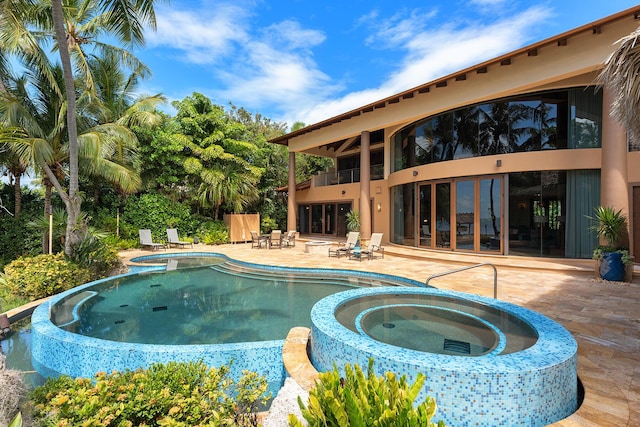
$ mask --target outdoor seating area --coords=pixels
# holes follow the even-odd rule
[[[295,247],[296,231],[291,229],[283,239],[283,245],[286,247]]]
[[[183,248],[187,246],[193,247],[193,243],[192,242],[184,241],[180,241],[178,236],[178,232],[177,229],[173,228],[171,229],[167,229],[166,231],[168,240],[167,241],[169,247],[178,247]]]
[[[258,248],[256,249],[264,248],[271,249],[275,247],[279,249],[283,247],[295,247],[296,231],[294,230],[289,231],[285,236],[281,230],[272,230],[271,233],[260,234],[256,231],[250,231],[251,237],[251,248]]]
[[[358,245],[360,237],[360,232],[349,232],[347,236],[347,240],[344,242],[339,242],[337,248],[329,248],[328,252],[328,256],[331,257],[333,256],[339,258],[342,256],[348,256],[354,248]]]
[[[139,229],[140,247],[153,250],[160,249],[167,249],[167,245],[164,243],[153,242],[151,230],[147,229]]]

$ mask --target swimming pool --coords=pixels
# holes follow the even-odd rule
[[[274,391],[281,386],[286,376],[281,354],[285,338],[290,328],[296,326],[310,326],[310,312],[313,304],[326,295],[360,286],[415,286],[421,284],[404,278],[339,270],[272,267],[231,260],[225,256],[208,253],[159,254],[131,260],[137,262],[135,272],[90,283],[59,294],[37,308],[32,315],[32,361],[35,369],[43,375],[66,374],[75,377],[91,377],[98,372],[146,367],[155,362],[202,360],[211,366],[220,366],[233,361],[231,374],[238,379],[244,369],[256,371],[266,376]]]
[[[226,324],[233,317],[219,316],[212,320],[208,317],[186,324],[184,313],[165,323],[152,316],[169,314],[188,297],[202,295],[198,287],[205,284],[201,269],[222,269],[230,284],[216,285],[222,293],[204,297],[205,306],[224,295],[245,295],[258,287],[257,296],[266,299],[279,288],[288,290],[275,299],[280,305],[264,311],[300,311],[303,317],[294,317],[295,326],[311,325],[310,359],[319,372],[354,363],[366,366],[372,356],[378,374],[389,371],[414,379],[417,372],[426,373],[427,380],[420,396],[430,395],[438,401],[437,419],[444,419],[447,425],[512,426],[542,426],[564,418],[574,412],[577,406],[577,343],[564,328],[542,315],[512,304],[471,295],[428,288],[424,284],[400,277],[344,270],[282,268],[239,262],[220,255],[190,253],[186,256],[181,254],[156,254],[135,261],[148,261],[152,264],[137,264],[134,273],[91,283],[60,294],[38,308],[32,316],[32,358],[34,367],[44,375],[64,374],[89,377],[100,371],[133,369],[157,362],[202,360],[211,366],[220,366],[233,360],[231,375],[239,379],[244,368],[265,375],[273,392],[279,389],[287,375],[282,360],[282,349],[288,326],[284,326],[281,338],[256,341],[208,343],[183,342],[179,344],[169,342],[206,327],[212,322]],[[299,309],[305,298],[293,297],[290,288],[298,286],[322,287],[331,284],[328,296],[316,295],[319,300],[312,308]],[[134,330],[149,329],[154,340],[140,340],[129,334],[119,341],[102,339],[120,326]],[[259,316],[258,324],[249,329],[263,330],[262,325],[278,324],[279,314],[272,320]],[[93,309],[103,312],[96,323],[81,325]],[[175,279],[183,274],[197,278],[194,284],[187,286]],[[238,276],[252,284],[246,289],[236,286]],[[138,321],[124,315],[132,311],[144,312]],[[109,294],[116,296],[110,303],[101,299]],[[241,306],[246,317],[252,310],[247,306]],[[257,339],[250,333],[239,340]],[[152,320],[149,327],[142,327],[147,317]],[[214,258],[196,261],[193,256]],[[123,292],[131,285],[135,292]],[[425,324],[431,335],[426,339]],[[86,329],[85,335],[73,332]]]
[[[438,404],[437,420],[443,418],[448,426],[544,426],[567,417],[577,409],[578,390],[577,371],[577,343],[568,331],[554,321],[533,311],[504,302],[472,295],[429,288],[377,288],[373,289],[354,289],[328,296],[315,305],[311,313],[312,325],[310,354],[313,365],[320,371],[355,363],[366,367],[369,358],[373,358],[378,376],[388,371],[406,375],[412,383],[419,371],[428,377],[419,397],[432,396]]]

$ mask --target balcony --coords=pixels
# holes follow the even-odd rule
[[[353,169],[348,169],[336,171],[337,170],[331,170],[318,174],[313,177],[313,182],[315,187],[319,187],[332,185],[352,183],[360,182],[360,168]],[[384,165],[380,164],[381,165],[372,165],[370,169],[371,180],[377,180],[384,179]]]

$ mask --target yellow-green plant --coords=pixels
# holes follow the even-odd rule
[[[333,370],[320,374],[320,378],[315,387],[310,391],[308,407],[298,397],[298,401],[304,418],[310,427],[391,427],[408,426],[442,427],[446,424],[442,420],[436,424],[430,421],[436,412],[436,401],[429,397],[415,407],[414,403],[425,381],[425,376],[419,372],[413,385],[409,386],[404,375],[398,380],[394,373],[388,372],[378,378],[373,371],[373,359],[370,358],[366,377],[357,363],[353,368],[347,363],[345,367],[345,378],[341,377],[335,364]],[[303,427],[302,423],[295,415],[289,414],[288,421],[290,427]]]
[[[34,300],[55,294],[89,281],[90,277],[89,271],[66,259],[64,253],[52,254],[46,254],[30,257],[20,257],[5,266],[4,273],[0,278],[0,285],[12,294],[30,300]]]
[[[44,425],[87,426],[170,426],[174,427],[213,426],[257,426],[256,412],[258,405],[264,405],[270,396],[266,393],[268,386],[265,378],[254,373],[243,372],[243,377],[237,382],[230,378],[230,364],[217,368],[209,368],[202,362],[170,362],[166,364],[155,364],[145,370],[141,369],[123,372],[99,373],[92,379],[81,378],[73,379],[67,376],[48,379],[44,385],[37,388],[31,394],[36,419]]]

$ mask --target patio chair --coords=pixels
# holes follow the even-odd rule
[[[252,248],[256,247],[254,248],[268,247],[268,238],[264,236],[262,236],[256,231],[250,231],[251,237]]]
[[[370,259],[374,257],[375,252],[379,252],[381,254],[381,258],[384,258],[384,249],[381,245],[383,236],[383,233],[372,233],[370,241],[367,249]]]
[[[338,242],[338,248],[335,249],[329,248],[329,257],[334,256],[339,257],[343,255],[347,255],[355,248],[359,241],[360,233],[358,232],[349,232],[347,236],[346,242]]]
[[[283,240],[283,236],[281,230],[272,230],[271,235],[269,241],[269,248],[276,246],[279,248],[282,248]]]
[[[170,247],[175,246],[179,246],[183,249],[186,245],[190,245],[192,247],[193,247],[193,243],[192,242],[182,241],[179,240],[177,229],[173,228],[175,229],[166,229],[166,231],[168,239],[168,246]]]
[[[295,247],[296,230],[290,230],[287,234],[283,239],[282,242],[284,246],[288,247],[290,246]]]
[[[157,243],[153,242],[151,232],[149,229],[139,229],[140,244],[142,248],[146,247],[152,250],[161,249],[166,249],[167,246],[163,243]]]

